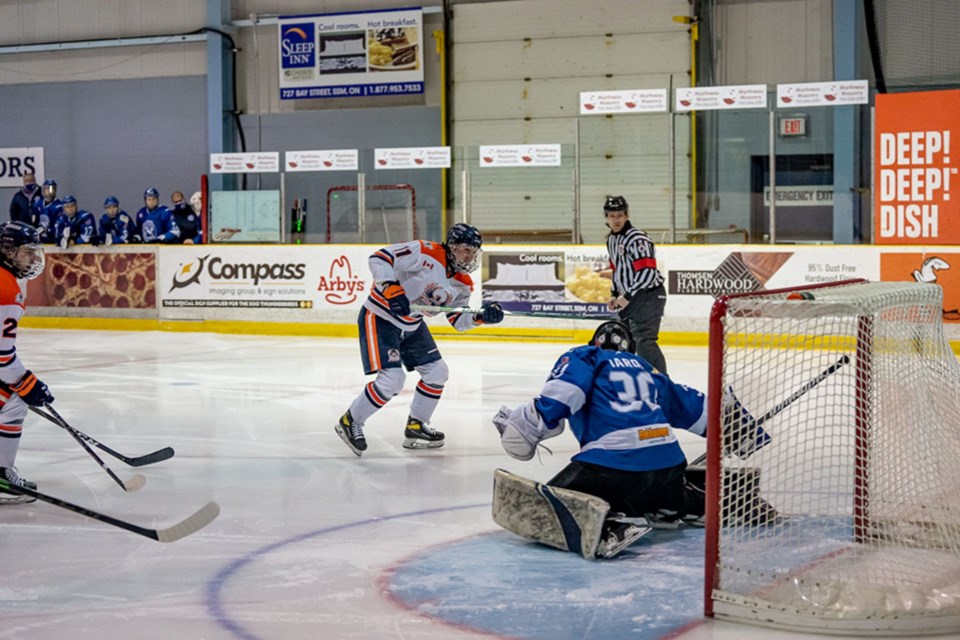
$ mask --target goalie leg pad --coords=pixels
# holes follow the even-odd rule
[[[494,477],[493,519],[500,526],[520,536],[555,548],[580,554],[586,559],[595,558],[605,520],[610,508],[608,503],[600,498],[579,492],[545,485],[513,474],[498,468]]]

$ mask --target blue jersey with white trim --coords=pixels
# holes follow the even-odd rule
[[[54,225],[57,219],[62,215],[63,209],[62,201],[58,198],[48,203],[42,199],[35,201],[33,212],[33,224],[37,229],[42,243],[54,243]]]
[[[71,217],[64,212],[58,217],[54,223],[54,242],[58,244],[63,240],[66,233],[66,229],[70,228],[67,238],[75,244],[86,244],[91,242],[97,234],[96,221],[92,213],[84,210],[79,210]]]
[[[104,213],[100,219],[100,229],[101,241],[105,242],[107,236],[110,236],[111,244],[123,244],[131,242],[131,237],[135,231],[135,225],[133,219],[126,211],[120,210],[116,215],[111,217],[109,213]]]
[[[160,205],[153,210],[143,207],[136,214],[136,233],[140,236],[142,243],[170,243],[180,237],[180,231],[171,212],[164,205]]]
[[[674,466],[685,460],[674,430],[680,428],[704,437],[706,429],[706,397],[698,391],[674,382],[643,359],[629,352],[606,350],[593,346],[581,346],[568,351],[557,361],[535,404],[548,427],[555,428],[566,418],[581,447],[574,460],[625,470],[655,470]]]

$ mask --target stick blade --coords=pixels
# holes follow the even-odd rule
[[[173,542],[189,535],[205,527],[218,517],[220,513],[220,505],[213,500],[196,512],[179,523],[165,529],[157,529],[157,541],[164,543]]]
[[[133,492],[138,491],[144,487],[146,480],[142,474],[136,474],[122,484],[127,492]]]
[[[173,447],[166,447],[155,452],[138,457],[124,460],[129,466],[138,467],[157,463],[172,458],[175,454]]]

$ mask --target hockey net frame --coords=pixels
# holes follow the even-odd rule
[[[942,290],[937,285],[854,280],[725,296],[715,302],[710,316],[708,403],[704,613],[709,616],[785,629],[854,635],[935,634],[960,630],[960,480],[954,470],[960,455],[960,368],[942,329]],[[730,386],[754,419],[775,414],[762,424],[771,441],[743,459],[724,453],[724,446],[741,438],[746,421],[724,414],[724,393]],[[762,413],[816,377],[821,379],[781,412]],[[778,517],[756,521],[758,497],[779,511]],[[751,482],[738,484],[729,479],[746,474]]]
[[[416,193],[414,187],[409,184],[382,184],[378,185],[369,185],[365,186],[365,191],[385,192],[389,191],[400,192],[407,192],[409,196],[410,227],[411,233],[410,238],[398,239],[387,239],[386,244],[394,244],[398,242],[410,241],[418,238],[418,233],[416,199]],[[333,196],[336,192],[358,192],[358,185],[337,185],[329,188],[326,193],[325,207],[326,225],[326,240],[328,244],[333,243],[333,217],[331,208]],[[360,222],[358,218],[358,235],[363,239],[363,232],[359,229]],[[370,207],[367,207],[364,218],[370,213]],[[372,242],[368,237],[360,241],[367,242]],[[391,211],[398,211],[396,208]]]

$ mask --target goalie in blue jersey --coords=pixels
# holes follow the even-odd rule
[[[699,525],[704,512],[703,490],[685,481],[686,457],[679,445],[674,429],[683,429],[703,437],[706,431],[706,405],[703,393],[674,382],[633,352],[633,339],[627,325],[615,320],[600,324],[589,344],[566,351],[556,362],[539,396],[514,410],[503,407],[493,420],[501,434],[501,444],[510,456],[529,461],[542,440],[560,435],[567,420],[582,449],[560,473],[546,483],[547,489],[562,489],[602,499],[612,512],[660,526],[677,526],[682,520]],[[599,546],[593,554],[609,557],[646,532],[650,527],[610,520],[601,524]]]
[[[701,392],[675,382],[633,352],[633,339],[626,324],[615,320],[599,325],[589,344],[569,350],[558,359],[538,397],[515,409],[503,407],[494,418],[505,451],[515,459],[530,460],[541,441],[561,434],[567,421],[581,448],[565,468],[544,485],[499,470],[495,479],[494,520],[514,533],[560,548],[582,553],[586,557],[611,557],[653,528],[676,528],[682,523],[703,527],[704,502],[703,473],[687,475],[687,460],[677,440],[676,428],[704,437],[706,432],[706,398]]]

